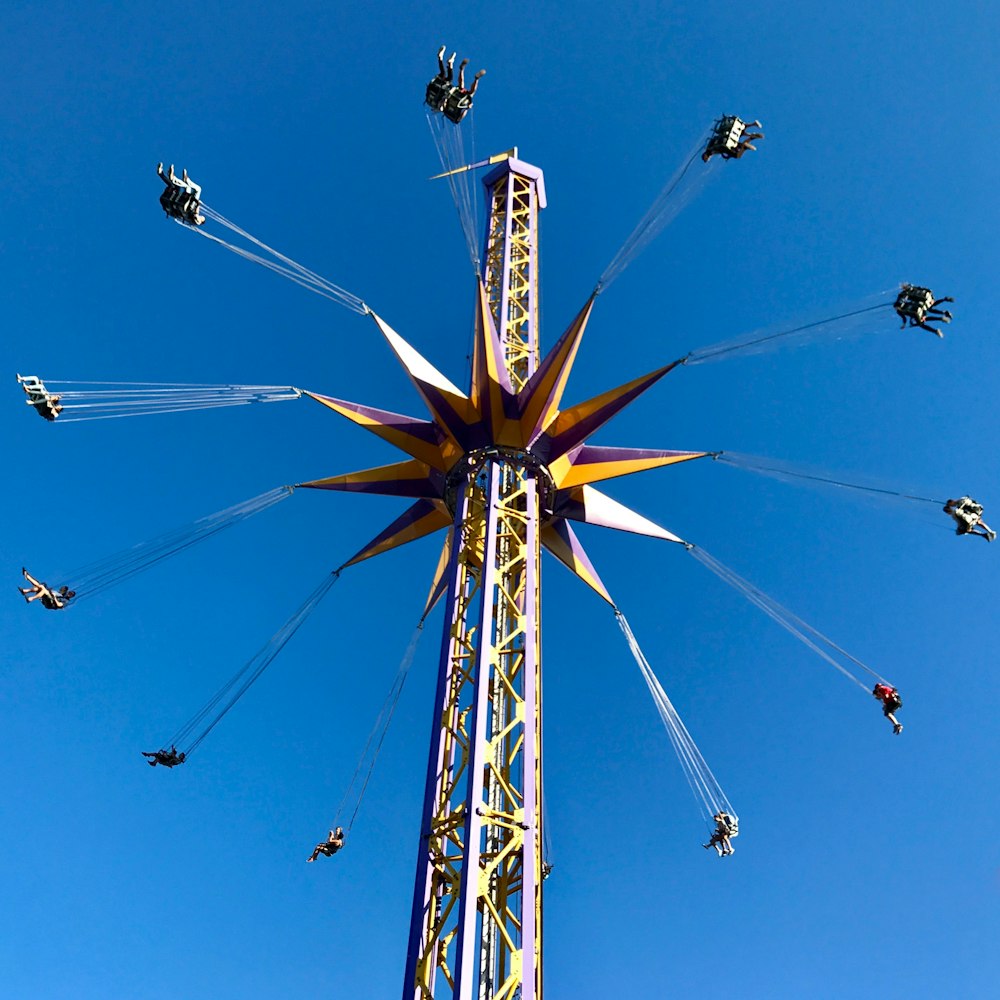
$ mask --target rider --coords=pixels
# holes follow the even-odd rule
[[[154,767],[158,764],[170,768],[185,762],[186,754],[182,752],[178,753],[176,746],[172,745],[169,751],[163,749],[153,752],[142,752],[143,757],[148,758],[147,762],[149,766]]]
[[[479,84],[479,80],[486,74],[486,70],[482,69],[474,74],[472,86],[467,91],[465,87],[465,68],[470,61],[467,57],[461,61],[459,68],[458,83],[459,92],[463,95],[467,95],[470,99],[474,96]]]
[[[996,532],[991,529],[982,521],[983,507],[969,496],[964,496],[958,499],[948,499],[942,510],[951,516],[956,522],[956,535],[971,534],[986,538],[987,542],[996,539]]]
[[[709,843],[701,845],[706,849],[714,846],[720,857],[734,854],[734,849],[730,839],[738,835],[738,824],[736,818],[725,812],[721,811],[712,817],[716,823],[716,827],[711,836]]]
[[[320,854],[330,857],[344,847],[345,837],[342,827],[338,827],[334,830],[329,831],[327,840],[316,845],[311,856],[307,858],[307,862],[314,862]]]
[[[428,83],[425,96],[425,103],[436,111],[443,111],[444,104],[453,88],[453,69],[456,53],[452,53],[446,63],[443,56],[447,48],[443,44],[437,54],[439,69],[438,75]]]
[[[902,701],[896,688],[884,683],[876,683],[872,693],[874,697],[882,702],[884,715],[893,724],[893,733],[899,735],[904,728],[893,714],[902,707]]]

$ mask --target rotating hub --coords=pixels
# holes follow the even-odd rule
[[[454,513],[459,492],[470,479],[475,479],[481,475],[490,463],[496,462],[515,469],[524,471],[535,479],[539,500],[539,513],[543,522],[551,518],[556,489],[550,472],[545,464],[529,450],[494,445],[470,451],[464,454],[447,474],[444,499],[449,510]]]

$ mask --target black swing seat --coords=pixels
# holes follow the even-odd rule
[[[457,87],[450,93],[442,110],[447,119],[459,125],[473,105],[472,96],[467,92],[462,92]]]
[[[195,191],[201,191],[196,186],[190,187],[181,182],[168,182],[167,186],[161,194],[159,200],[161,206],[167,215],[180,221],[192,225],[200,225],[200,214],[201,204],[199,196]]]
[[[456,88],[440,76],[435,76],[428,84],[426,89],[425,100],[426,105],[432,108],[436,111],[442,111],[451,91]]]
[[[935,300],[931,290],[923,287],[904,284],[894,304],[894,309],[901,318],[908,318],[921,323],[926,318],[927,312],[932,306]]]
[[[159,199],[161,206],[168,215],[186,222],[195,222],[200,210],[200,201],[194,194],[182,187],[171,187],[164,190]]]

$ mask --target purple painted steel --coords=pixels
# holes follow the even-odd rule
[[[498,181],[507,174],[516,173],[533,181],[538,208],[543,209],[547,206],[543,172],[540,168],[519,159],[508,158],[483,177],[482,182],[489,196]]]
[[[321,401],[327,400],[367,418],[375,427],[384,426],[405,433],[429,444],[438,445],[443,439],[437,425],[430,421],[368,406],[317,393],[310,394]]]
[[[605,462],[613,462],[703,455],[704,452],[661,450],[607,446],[595,446],[583,444],[573,451],[574,463],[587,464],[595,464]]]
[[[523,597],[525,622],[525,646],[523,670],[525,731],[523,755],[523,791],[525,835],[522,857],[522,902],[521,913],[522,969],[521,1000],[532,1000],[541,995],[540,972],[541,930],[541,881],[540,877],[542,837],[541,790],[541,749],[542,727],[541,702],[540,599],[540,556],[537,485],[533,479],[529,479],[526,488],[526,506],[527,512],[525,547],[527,554]]]
[[[381,551],[386,551],[440,530],[447,526],[447,512],[442,501],[420,499],[346,562],[344,568],[371,557]],[[388,547],[380,549],[384,544]]]
[[[585,575],[589,575],[607,593],[606,589],[584,548],[569,523],[564,519],[558,516],[551,519],[546,527],[560,537],[570,551],[570,556],[578,562],[582,568]],[[554,552],[557,558],[563,561],[561,555]]]
[[[418,499],[439,499],[444,496],[445,486],[445,477],[441,472],[425,466],[427,474],[421,477],[407,477],[403,476],[393,479],[350,480],[349,475],[360,475],[360,473],[349,474],[343,477],[341,482],[330,482],[318,481],[297,484],[297,488],[304,488],[390,496]],[[332,480],[337,477],[327,477]]]
[[[490,462],[486,495],[487,513],[484,537],[483,576],[477,619],[477,646],[475,660],[475,707],[469,732],[470,753],[465,814],[463,869],[461,879],[455,970],[456,991],[453,1000],[478,1000],[479,990],[472,977],[479,971],[480,939],[477,930],[483,798],[481,781],[485,770],[491,669],[491,656],[495,629],[493,595],[495,586],[501,466],[498,462]]]
[[[459,491],[454,518],[452,549],[449,565],[445,626],[442,637],[437,686],[431,727],[432,735],[425,786],[424,806],[421,827],[404,983],[404,999],[421,1000],[421,990],[416,981],[417,968],[433,887],[433,869],[430,862],[428,845],[432,819],[446,771],[443,715],[450,702],[449,694],[452,682],[451,632],[447,625],[455,620],[459,605],[459,581],[458,562],[462,552],[462,532],[468,513],[468,495],[465,489]],[[436,969],[436,962],[430,965]]]
[[[566,410],[556,422],[554,432],[542,434],[532,447],[540,457],[547,461],[553,461],[583,443],[601,427],[673,369],[680,363],[675,362],[670,365],[649,373],[627,384]],[[563,417],[569,425],[566,430],[558,431],[559,422]],[[577,411],[584,415],[569,422]],[[591,406],[595,407],[590,413],[586,412]]]

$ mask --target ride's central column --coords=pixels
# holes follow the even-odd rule
[[[404,1000],[538,1000],[541,996],[541,710],[539,564],[540,482],[546,475],[513,437],[517,415],[495,413],[491,442],[463,457],[452,475],[454,512],[448,591],[404,991]],[[508,160],[485,178],[489,207],[482,279],[508,380],[515,394],[523,388],[537,367],[537,218],[545,199],[541,171],[517,160]]]

